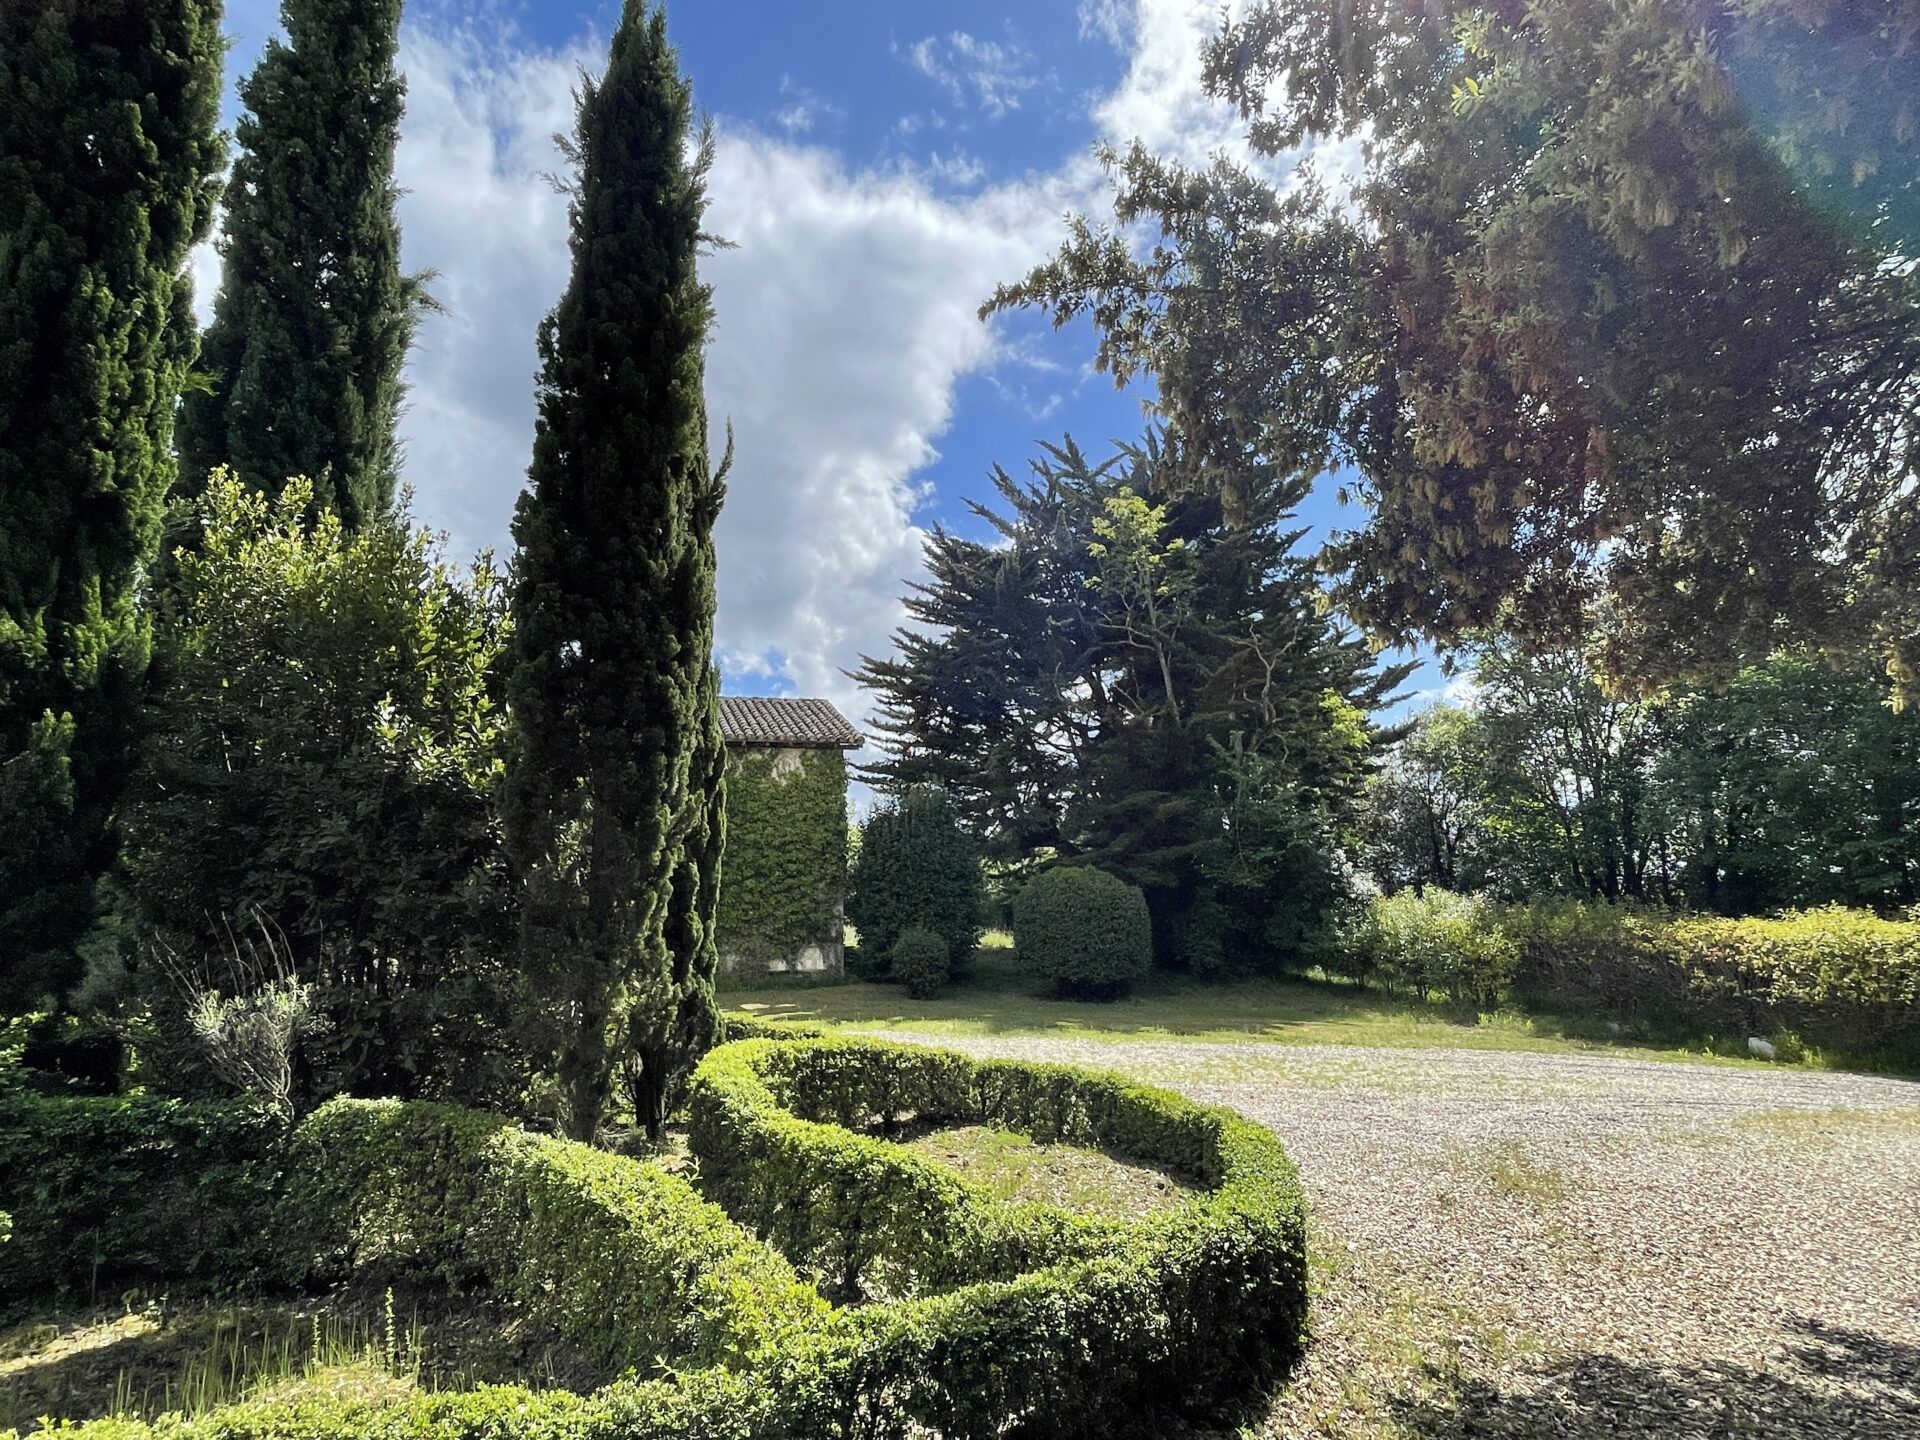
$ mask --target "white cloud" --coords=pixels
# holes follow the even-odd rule
[[[779,94],[789,102],[775,112],[774,119],[790,137],[809,133],[820,120],[839,118],[844,113],[841,107],[825,99],[815,90],[798,83],[789,75],[782,75]]]
[[[865,703],[840,670],[886,648],[906,582],[921,572],[920,473],[936,456],[960,378],[994,363],[997,342],[975,311],[992,287],[1047,253],[1073,195],[1063,177],[1032,179],[955,197],[941,187],[982,178],[959,153],[937,166],[851,171],[830,151],[723,123],[711,186],[710,228],[734,243],[705,262],[719,314],[707,368],[715,441],[729,419],[736,432],[736,462],[720,527],[720,651],[731,675],[780,678],[862,713]],[[407,264],[440,272],[433,289],[448,311],[423,322],[410,366],[406,469],[422,519],[451,531],[456,548],[510,548],[508,527],[532,444],[536,327],[566,282],[565,205],[542,177],[558,163],[549,137],[569,124],[578,68],[598,62],[591,46],[560,54],[489,45],[470,30],[414,27],[402,51],[411,89],[399,160]]]
[[[1064,211],[1101,208],[1105,192],[1087,155],[1064,156],[1055,172],[994,184],[965,153],[862,170],[801,138],[827,108],[796,84],[776,135],[721,121],[710,227],[737,244],[706,261],[719,314],[707,372],[715,439],[730,418],[737,436],[736,462],[720,526],[719,643],[729,674],[779,679],[863,714],[866,702],[840,672],[864,653],[884,653],[906,583],[920,575],[925,474],[951,421],[959,381],[980,372],[1018,385],[1031,414],[1049,414],[1069,385],[979,322],[976,308],[998,282],[1017,276],[1057,244]],[[408,21],[402,52],[410,95],[398,160],[406,264],[439,272],[432,289],[447,311],[422,323],[409,367],[406,469],[421,520],[450,531],[456,549],[510,549],[509,525],[532,446],[536,327],[567,281],[566,206],[543,177],[559,163],[550,137],[569,128],[578,73],[604,63],[603,35],[558,52],[433,12]],[[1132,43],[1126,78],[1094,111],[1101,133],[1182,155],[1238,137],[1229,117],[1198,95],[1196,48],[1215,18],[1210,0],[1137,0],[1137,7],[1086,6],[1082,19]],[[1027,52],[957,32],[931,43],[928,59],[986,113],[1006,115],[1045,80]],[[204,303],[212,297],[207,255],[200,256]]]
[[[1101,39],[1116,49],[1123,49],[1127,42],[1134,14],[1133,0],[1079,0],[1077,15],[1081,39]]]
[[[1033,54],[1015,41],[1003,43],[981,39],[958,29],[944,37],[928,36],[905,48],[907,62],[944,88],[956,104],[971,101],[992,118],[999,119],[1020,107],[1022,96],[1044,83]]]

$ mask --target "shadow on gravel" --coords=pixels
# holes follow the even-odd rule
[[[1544,1374],[1539,1388],[1516,1394],[1482,1381],[1468,1381],[1444,1396],[1393,1402],[1393,1419],[1423,1440],[1515,1440],[1551,1437],[1561,1440],[1715,1440],[1911,1440],[1920,1434],[1920,1348],[1861,1332],[1797,1320],[1787,1358],[1776,1372],[1716,1362],[1685,1368],[1635,1364],[1607,1355],[1582,1356]]]

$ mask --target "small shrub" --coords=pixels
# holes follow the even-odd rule
[[[903,933],[914,926],[931,930],[945,942],[952,963],[964,965],[978,941],[985,904],[984,883],[976,847],[961,827],[956,809],[944,791],[922,787],[910,791],[877,810],[863,828],[857,857],[852,865],[846,902],[847,919],[857,928],[870,976],[876,963],[884,964]]]
[[[926,999],[938,994],[951,977],[951,955],[946,941],[930,930],[916,926],[904,931],[894,946],[890,958],[891,974],[914,999]]]
[[[1021,891],[1014,904],[1015,949],[1026,966],[1060,992],[1105,997],[1121,994],[1150,969],[1152,954],[1152,930],[1146,901],[1141,889],[1095,868],[1058,868],[1040,873]]]
[[[1431,888],[1420,894],[1408,891],[1371,900],[1359,911],[1344,936],[1335,966],[1363,984],[1372,980],[1427,1000],[1443,996],[1456,1005],[1491,1009],[1513,983],[1519,956],[1518,947],[1502,926],[1499,910],[1485,899]]]

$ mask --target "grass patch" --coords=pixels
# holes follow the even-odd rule
[[[590,1389],[608,1380],[569,1348],[483,1302],[434,1293],[397,1297],[391,1293],[344,1293],[317,1300],[249,1300],[174,1306],[162,1297],[24,1322],[0,1331],[0,1432],[28,1426],[43,1414],[81,1420],[113,1415],[150,1419],[164,1413],[199,1415],[226,1404],[267,1396],[290,1399],[312,1394],[376,1402],[418,1391],[464,1390],[485,1382]]]
[[[1092,1149],[1060,1144],[1041,1144],[1013,1131],[985,1126],[940,1128],[906,1142],[906,1148],[961,1173],[1003,1200],[1044,1203],[1076,1212],[1131,1219],[1179,1205],[1194,1189],[1191,1183],[1167,1170],[1120,1159]]]
[[[998,945],[978,950],[966,975],[935,998],[916,1001],[897,986],[857,982],[800,989],[777,983],[730,993],[727,1006],[766,1018],[790,1018],[860,1030],[906,1030],[924,1036],[1057,1035],[1115,1040],[1191,1040],[1416,1048],[1429,1047],[1631,1056],[1635,1058],[1761,1066],[1766,1063],[1684,1046],[1651,1045],[1609,1031],[1604,1025],[1504,1011],[1463,1016],[1334,981],[1261,979],[1209,984],[1162,973],[1151,976],[1126,998],[1109,1002],[1049,999],[1021,969],[1015,951]]]
[[[1569,1192],[1568,1178],[1558,1166],[1531,1158],[1518,1142],[1510,1142],[1482,1152],[1477,1169],[1488,1187],[1499,1194],[1544,1206],[1557,1205],[1565,1201]]]

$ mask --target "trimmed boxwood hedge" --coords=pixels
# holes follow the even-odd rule
[[[148,1096],[50,1098],[12,1084],[0,1084],[0,1210],[12,1214],[11,1238],[0,1250],[0,1314],[28,1300],[119,1294],[132,1286],[270,1278],[283,1261],[272,1235],[282,1181],[278,1122],[252,1107],[216,1102],[191,1102]]]
[[[321,1276],[348,1269],[429,1273],[457,1286],[484,1283],[611,1362],[632,1367],[630,1377],[587,1397],[498,1386],[377,1407],[329,1398],[235,1404],[193,1420],[56,1424],[76,1440],[460,1440],[675,1440],[1049,1436],[1160,1435],[1171,1417],[1223,1417],[1285,1371],[1297,1352],[1306,1305],[1301,1203],[1292,1168],[1271,1135],[1239,1117],[1114,1077],[1054,1067],[1005,1064],[870,1042],[779,1039],[734,1043],[709,1056],[695,1080],[695,1143],[714,1190],[779,1235],[778,1194],[806,1210],[841,1201],[865,1205],[844,1217],[856,1234],[878,1236],[918,1293],[891,1303],[834,1309],[781,1256],[678,1177],[625,1158],[525,1132],[488,1116],[420,1103],[336,1101],[305,1122],[278,1154],[282,1270]],[[1017,1124],[1037,1137],[1105,1145],[1187,1170],[1212,1188],[1184,1207],[1131,1225],[995,1203],[960,1177],[843,1125],[906,1112]],[[784,1188],[801,1173],[832,1186],[834,1201]],[[827,1217],[817,1212],[793,1233],[816,1247]],[[925,1222],[917,1249],[906,1228],[915,1215]],[[37,1241],[50,1251],[63,1241],[55,1226]]]
[[[1237,1115],[1114,1075],[1061,1066],[977,1060],[952,1052],[861,1039],[749,1040],[709,1054],[692,1081],[690,1137],[705,1189],[794,1260],[842,1285],[866,1282],[914,1297],[856,1312],[877,1327],[872,1341],[926,1381],[915,1416],[945,1434],[995,1434],[990,1416],[1026,1416],[1036,1434],[1150,1433],[1170,1416],[1207,1416],[1283,1374],[1296,1355],[1305,1309],[1304,1217],[1296,1173],[1272,1133]],[[956,1173],[868,1132],[910,1117],[922,1122],[1005,1125],[1038,1140],[1103,1148],[1184,1171],[1207,1188],[1183,1206],[1132,1223],[1000,1199]]]

